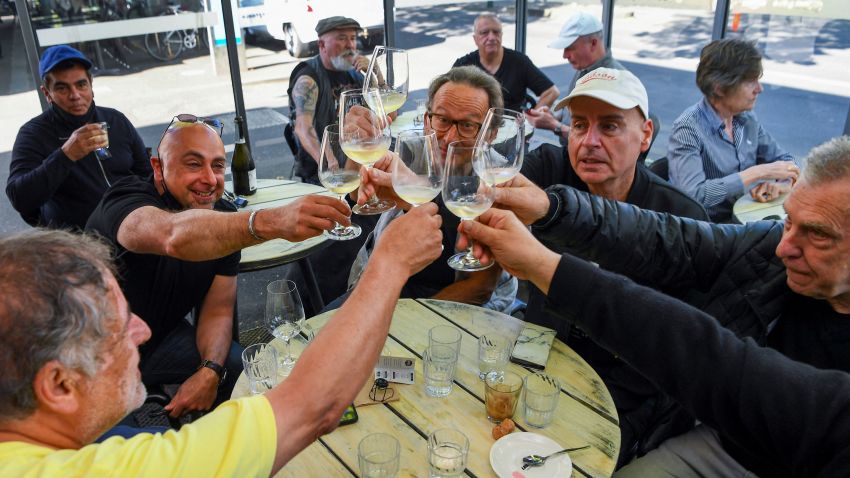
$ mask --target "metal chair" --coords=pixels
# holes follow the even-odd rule
[[[648,167],[649,169],[658,176],[667,181],[669,181],[669,164],[666,156],[653,161]]]

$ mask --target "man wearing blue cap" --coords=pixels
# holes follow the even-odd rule
[[[110,185],[120,179],[130,175],[146,176],[152,173],[142,140],[135,128],[123,114],[113,109],[95,106],[93,99],[91,68],[93,64],[80,51],[65,45],[47,48],[40,59],[39,70],[43,83],[40,87],[50,105],[48,109],[22,126],[19,131],[13,148],[6,193],[14,207],[29,225],[59,228],[83,229],[90,214]],[[101,148],[108,148],[108,153],[94,153]],[[100,123],[106,123],[109,133],[103,127]]]

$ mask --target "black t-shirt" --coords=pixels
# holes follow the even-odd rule
[[[447,264],[448,259],[456,253],[455,247],[460,219],[447,209],[442,200],[443,196],[439,195],[432,201],[437,204],[439,209],[438,213],[442,219],[441,229],[443,250],[441,256],[419,272],[410,277],[402,291],[401,298],[426,298],[434,295],[455,282],[456,276],[455,270]]]
[[[184,208],[169,194],[159,195],[151,178],[128,177],[113,185],[89,218],[86,229],[98,233],[116,246],[119,282],[133,312],[143,319],[151,329],[152,337],[143,347],[143,351],[154,350],[160,341],[196,306],[200,306],[216,275],[233,276],[237,274],[241,253],[237,252],[216,260],[191,262],[162,255],[133,253],[125,249],[118,243],[117,236],[120,225],[131,212],[143,206],[153,206],[163,210],[178,211]],[[227,201],[219,200],[215,205],[215,210],[233,212],[237,209]]]
[[[553,85],[552,81],[538,68],[532,62],[525,54],[504,47],[504,55],[498,70],[493,75],[502,86],[505,108],[521,112],[527,89],[531,90],[538,96]],[[455,60],[453,67],[473,65],[487,71],[481,63],[479,51],[477,50]]]

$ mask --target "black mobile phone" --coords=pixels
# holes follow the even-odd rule
[[[237,196],[233,201],[234,205],[238,208],[242,208],[248,205],[248,200],[242,197]]]
[[[347,407],[340,420],[340,426],[345,425],[356,423],[358,420],[358,415],[355,408],[353,404],[352,404]]]

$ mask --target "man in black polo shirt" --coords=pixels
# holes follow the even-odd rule
[[[494,76],[502,86],[505,108],[522,112],[528,88],[538,96],[535,108],[550,107],[559,95],[559,91],[552,81],[522,53],[502,46],[502,24],[496,15],[491,13],[482,13],[475,19],[473,38],[478,49],[456,60],[452,67],[474,65]]]
[[[708,221],[707,214],[698,202],[655,175],[637,161],[638,155],[649,148],[653,125],[648,119],[648,99],[645,88],[635,76],[626,70],[599,68],[580,79],[575,89],[558,104],[559,108],[569,106],[571,119],[568,147],[545,144],[529,153],[523,165],[521,173],[541,188],[562,184],[606,198],[634,204],[642,208]],[[611,392],[621,418],[621,463],[625,463],[648,442],[653,410],[662,409],[665,400],[649,382],[627,365],[600,347],[570,323],[545,308],[546,297],[537,288],[531,287],[525,320],[557,329],[560,338],[580,354],[601,376]]]
[[[149,324],[153,337],[141,348],[142,381],[149,387],[167,383],[183,383],[166,409],[175,417],[192,410],[205,410],[229,397],[241,369],[240,348],[231,338],[237,284],[236,279],[241,249],[274,238],[301,241],[334,227],[334,221],[349,225],[349,207],[332,197],[308,196],[288,205],[259,211],[237,211],[232,204],[222,199],[226,162],[220,121],[179,114],[165,132],[156,157],[150,158],[154,177],[145,179],[133,177],[118,182],[108,191],[89,219],[87,229],[97,232],[116,245],[122,288],[133,311]],[[195,325],[191,325],[184,319],[194,308],[197,312]]]

